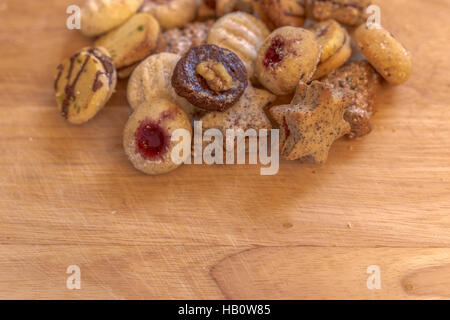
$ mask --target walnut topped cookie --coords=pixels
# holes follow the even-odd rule
[[[117,75],[111,58],[107,50],[103,48],[94,47],[92,48],[85,48],[63,61],[57,68],[54,86],[58,108],[62,116],[70,122],[74,124],[80,124],[86,122],[95,116],[103,107],[111,96],[115,88],[117,80]]]
[[[81,32],[87,36],[97,36],[109,31],[119,26],[125,22],[134,14],[135,14],[142,4],[144,0],[87,0],[81,10]]]
[[[314,163],[322,163],[326,162],[329,150],[333,142],[346,134],[350,133],[350,125],[343,118],[348,98],[348,93],[344,90],[338,89],[329,84],[313,81],[310,85],[300,82],[291,104],[272,107],[270,111],[273,117],[277,122],[280,128],[280,147],[281,153],[287,160],[308,160]]]
[[[192,104],[201,109],[209,111],[223,111],[232,106],[240,98],[248,84],[247,73],[244,65],[237,55],[231,51],[211,44],[193,47],[180,59],[175,68],[172,77],[171,83],[177,94],[185,98]]]

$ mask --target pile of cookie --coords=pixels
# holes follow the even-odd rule
[[[351,138],[364,136],[371,131],[370,121],[374,113],[374,97],[383,79],[390,84],[397,85],[405,82],[410,76],[412,67],[410,55],[393,35],[379,25],[368,25],[366,9],[372,3],[368,0],[87,0],[81,13],[81,31],[85,36],[96,37],[94,46],[81,49],[58,66],[55,77],[56,100],[61,115],[73,124],[81,124],[93,118],[104,106],[114,92],[118,79],[128,79],[127,98],[133,111],[125,127],[123,141],[125,152],[135,167],[148,174],[159,174],[168,172],[179,166],[171,160],[171,152],[176,144],[170,137],[176,129],[185,129],[192,133],[192,120],[202,120],[203,131],[214,127],[224,133],[228,129],[280,129],[280,153],[286,159],[325,163],[332,142],[344,136]],[[360,51],[366,59],[351,62],[352,52]]]

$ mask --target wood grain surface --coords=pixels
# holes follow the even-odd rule
[[[318,166],[282,161],[277,176],[259,176],[259,166],[184,166],[166,176],[150,177],[137,172],[127,160],[121,146],[122,131],[130,111],[125,98],[125,83],[121,82],[114,97],[96,118],[82,126],[68,125],[56,111],[52,84],[54,70],[61,60],[91,42],[65,26],[67,6],[81,1],[63,0],[0,0],[0,298],[109,299],[251,298],[372,299],[386,298],[403,299],[450,298],[450,45],[448,41],[450,4],[447,0],[414,0],[376,1],[381,7],[381,22],[413,53],[414,73],[406,86],[384,87],[379,95],[373,134],[358,140],[340,140],[333,146],[327,165]],[[68,265],[78,265],[81,270],[81,290],[67,290]],[[369,291],[366,284],[370,264],[380,266],[382,288]]]

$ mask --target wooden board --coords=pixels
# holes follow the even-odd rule
[[[52,85],[54,69],[63,58],[90,42],[77,32],[65,28],[66,6],[80,1],[47,0],[43,1],[0,0],[0,249],[0,298],[112,299],[241,298],[450,298],[450,89],[449,26],[450,4],[445,0],[410,0],[380,1],[382,24],[397,36],[413,54],[414,72],[409,82],[402,87],[385,87],[379,95],[373,133],[363,139],[338,141],[333,147],[327,165],[317,166],[283,161],[276,176],[259,176],[259,166],[185,166],[167,175],[150,178],[136,171],[126,159],[121,146],[121,134],[130,111],[125,98],[125,83],[120,83],[117,92],[108,105],[94,120],[82,126],[68,125],[56,111]],[[81,290],[66,289],[66,269],[71,264],[81,268]],[[381,289],[368,290],[366,270],[372,264],[380,267]]]

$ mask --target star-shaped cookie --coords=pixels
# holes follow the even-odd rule
[[[264,111],[265,107],[276,99],[276,96],[265,90],[253,88],[253,87],[249,85],[242,96],[235,105],[223,112],[210,112],[201,118],[203,129],[205,131],[211,128],[219,129],[225,137],[226,131],[228,129],[242,129],[244,132],[248,129],[255,129],[257,133],[259,129],[271,129],[271,123]]]
[[[329,83],[335,87],[350,90],[352,93],[352,98],[346,108],[344,118],[351,126],[350,138],[360,137],[370,133],[371,129],[370,121],[374,113],[374,96],[381,84],[381,77],[370,65],[367,61],[362,61],[358,62],[350,62],[329,74],[320,80],[324,82]]]
[[[339,89],[335,88],[331,85],[317,81],[313,81],[310,85],[300,82],[291,104],[287,105],[276,106],[270,109],[273,118],[278,122],[280,129],[280,147],[281,153],[287,160],[309,160],[315,163],[322,163],[326,162],[329,150],[333,142],[346,134],[350,133],[350,125],[343,118],[347,101],[349,98],[347,90]]]

